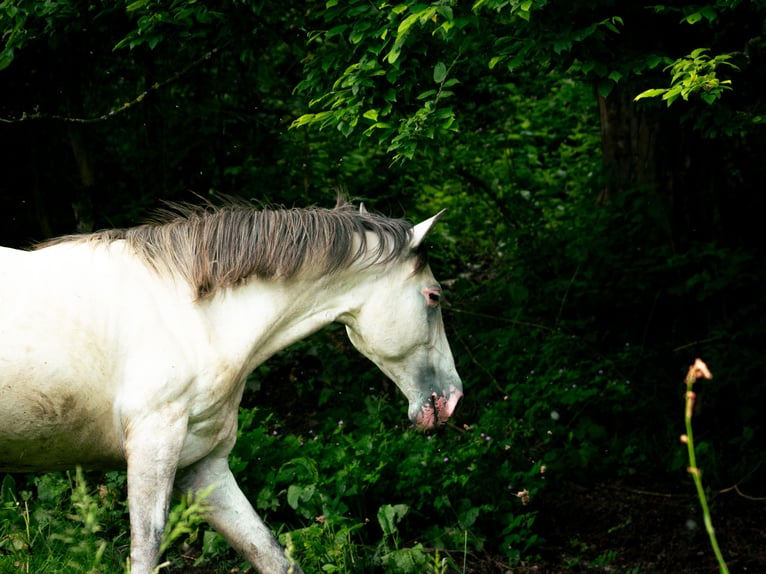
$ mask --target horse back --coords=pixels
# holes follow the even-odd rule
[[[149,280],[151,274],[120,251],[119,247],[99,247],[77,242],[62,244],[31,252],[0,248],[0,269],[4,270],[0,290],[0,470],[42,470],[71,467],[75,463],[98,467],[114,467],[123,465],[120,400],[126,393],[126,373],[135,365],[145,369],[146,363],[132,351],[141,348],[142,338],[150,345],[148,332],[158,336],[158,324],[152,320],[152,301],[160,291]]]

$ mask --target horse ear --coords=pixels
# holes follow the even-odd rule
[[[360,203],[359,208],[359,213],[363,214],[367,214],[368,212],[363,203]]]
[[[412,232],[412,237],[410,243],[410,247],[414,249],[418,248],[429,231],[436,221],[445,213],[446,209],[443,209],[432,217],[414,226]]]

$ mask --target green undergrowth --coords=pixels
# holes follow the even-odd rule
[[[433,432],[418,432],[402,421],[407,406],[398,399],[390,399],[385,391],[348,397],[336,388],[334,395],[343,394],[344,411],[329,408],[306,415],[318,422],[298,433],[286,432],[272,412],[256,408],[242,411],[240,437],[231,463],[249,497],[270,523],[283,523],[281,542],[291,547],[306,571],[357,572],[421,572],[447,560],[456,568],[471,554],[497,551],[497,543],[515,560],[535,545],[536,536],[530,532],[536,513],[527,503],[542,484],[540,463],[524,458],[512,444],[512,425],[498,426],[489,420],[460,425],[452,424]]]
[[[242,408],[239,440],[230,464],[256,509],[278,533],[281,541],[307,572],[462,572],[478,554],[503,552],[511,562],[533,551],[538,537],[531,531],[535,520],[534,496],[545,485],[543,464],[515,446],[515,435],[532,432],[522,422],[487,413],[470,424],[450,425],[427,434],[402,425],[404,404],[382,392],[364,397],[349,397],[344,420],[334,417],[334,408],[325,408],[325,418],[301,432],[291,432],[270,408]],[[80,472],[4,477],[0,513],[0,572],[123,572],[129,549],[124,473],[84,474]],[[205,565],[219,565],[222,572],[234,566],[247,567],[214,532],[176,506],[169,530],[177,533],[175,543],[162,560],[169,570],[188,564],[189,554]]]
[[[125,474],[120,472],[91,474],[87,477],[79,466],[75,471],[23,477],[17,482],[13,475],[4,475],[0,494],[0,573],[33,573],[37,574],[76,573],[92,574],[129,572],[129,534],[127,504],[124,495],[126,487]],[[197,539],[208,490],[193,497],[182,493],[171,510],[161,546],[168,558],[155,568],[156,574],[178,561],[179,551]]]
[[[127,512],[122,493],[125,482],[124,473],[109,473],[102,476],[96,488],[88,484],[79,468],[76,472],[46,474],[35,476],[19,476],[7,475],[3,478],[0,499],[0,573],[35,573],[80,572],[89,574],[103,571],[121,572],[128,552],[129,540],[126,518]]]

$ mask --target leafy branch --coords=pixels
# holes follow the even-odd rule
[[[424,48],[416,43],[415,36],[429,32],[432,37],[447,41],[461,28],[469,25],[470,18],[454,14],[451,6],[440,3],[428,5],[406,3],[381,10],[330,1],[324,16],[335,24],[311,37],[322,57],[314,55],[305,62],[305,77],[296,88],[296,93],[317,94],[307,102],[309,111],[292,121],[291,128],[314,126],[320,128],[333,127],[348,138],[361,125],[365,125],[363,136],[375,140],[393,154],[393,162],[413,158],[419,142],[456,129],[456,116],[452,107],[442,103],[455,94],[449,89],[458,84],[458,79],[451,77],[452,69],[461,57],[461,50],[451,60],[441,57],[431,65],[424,66],[413,55],[425,56]],[[331,67],[319,64],[331,60],[339,72],[330,86],[324,86]],[[340,46],[352,46],[355,60],[349,63]],[[427,82],[430,88],[423,90],[419,87]]]
[[[660,96],[669,106],[679,97],[687,101],[691,95],[699,94],[700,99],[709,104],[713,103],[722,96],[725,91],[732,89],[730,80],[721,80],[716,74],[716,70],[722,66],[727,66],[735,70],[740,70],[737,66],[729,62],[733,54],[721,54],[711,58],[706,54],[707,48],[700,48],[693,51],[687,56],[679,59],[664,69],[670,70],[672,75],[670,88],[655,88],[646,90],[635,97],[633,101]]]

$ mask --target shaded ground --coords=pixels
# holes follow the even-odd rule
[[[601,484],[591,488],[571,485],[557,495],[549,496],[547,504],[538,516],[537,529],[547,540],[540,550],[541,560],[534,563],[513,565],[491,556],[468,556],[466,574],[548,574],[571,573],[660,574],[715,574],[719,572],[690,482],[688,494],[673,495],[630,487],[620,484]],[[750,500],[732,490],[716,497],[712,502],[713,522],[721,549],[731,574],[766,574],[766,499]],[[223,574],[205,567],[169,570],[174,574]],[[462,564],[462,556],[452,556],[457,564]]]
[[[701,518],[701,513],[690,481],[689,494],[672,495],[629,487],[621,484],[601,484],[589,489],[570,484],[565,491],[550,499],[538,516],[537,530],[548,539],[541,549],[541,560],[531,564],[509,565],[488,557],[474,557],[474,566],[467,571],[476,574],[534,574],[587,573],[643,574],[716,574],[720,572]],[[766,574],[766,499],[750,500],[732,491],[718,496],[713,503],[713,523],[720,548],[731,574],[740,573]]]
[[[538,526],[549,540],[544,549],[544,563],[524,569],[510,569],[511,573],[604,572],[634,573],[713,574],[719,571],[690,481],[688,494],[673,495],[634,488],[619,484],[604,484],[588,489],[571,485],[566,492],[559,494],[540,515]],[[732,490],[716,497],[712,502],[713,523],[719,544],[730,572],[766,574],[766,499],[749,500]]]

